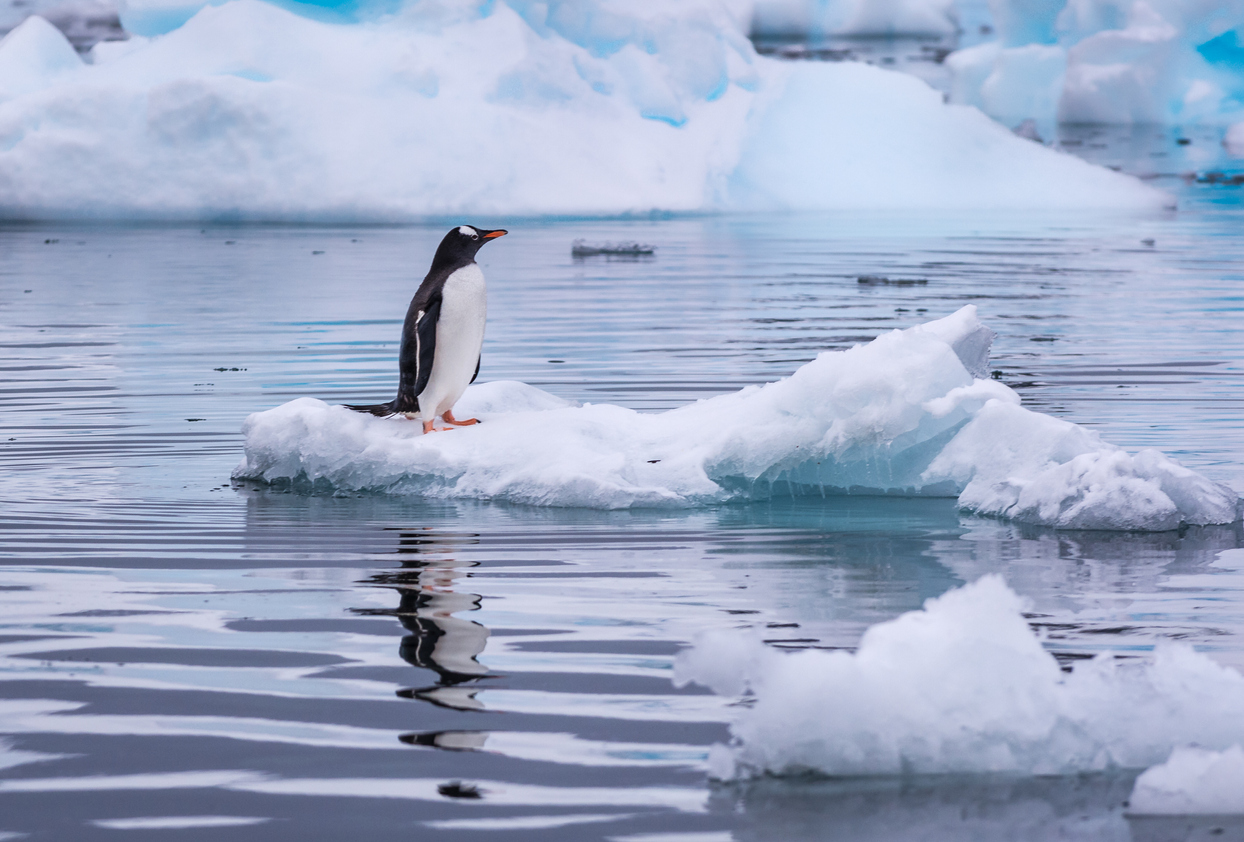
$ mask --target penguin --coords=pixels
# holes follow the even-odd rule
[[[421,417],[424,434],[434,431],[434,419],[439,416],[450,426],[468,426],[478,423],[477,419],[456,419],[451,410],[467,386],[478,376],[486,316],[486,289],[484,276],[473,258],[484,244],[508,233],[505,229],[485,230],[462,224],[448,232],[437,249],[430,269],[410,303],[405,319],[399,355],[400,380],[397,397],[388,403],[373,405],[346,405],[349,409],[384,417],[400,414],[408,418]]]

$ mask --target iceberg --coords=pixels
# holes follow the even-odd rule
[[[1244,117],[1244,6],[1240,3],[1192,3],[1173,0],[1071,0],[1040,4],[1008,0],[992,0],[991,5],[999,39],[958,51],[945,60],[952,76],[951,101],[975,106],[1010,126],[1031,118],[1046,135],[1055,122],[1132,124],[1137,123],[1227,125]]]
[[[1222,751],[1193,747],[1177,747],[1166,762],[1148,769],[1137,778],[1129,801],[1129,813],[1136,815],[1244,815],[1244,751],[1237,743]]]
[[[964,510],[1062,528],[1161,531],[1187,524],[1233,523],[1240,516],[1237,494],[1151,449],[1130,455],[1085,428],[1023,408],[1015,391],[987,376],[988,352],[994,336],[969,304],[947,318],[886,334],[845,351],[824,352],[785,379],[658,413],[642,413],[614,405],[574,405],[517,381],[470,386],[457,408],[484,421],[480,426],[423,436],[420,425],[401,418],[376,418],[306,397],[250,416],[244,423],[244,457],[233,477],[310,492],[408,494],[602,509],[699,506],[780,496],[848,493],[956,496]]]
[[[924,608],[868,628],[854,653],[817,651],[780,652],[741,632],[711,632],[678,656],[675,683],[698,683],[730,697],[749,691],[750,705],[741,709],[731,727],[732,744],[715,746],[710,755],[710,776],[720,779],[813,773],[834,776],[1005,773],[1021,775],[1059,775],[1150,766],[1189,744],[1222,750],[1244,740],[1244,676],[1181,644],[1162,644],[1143,661],[1120,661],[1105,653],[1065,673],[1026,623],[1023,602],[995,573],[925,603]],[[1223,770],[1235,761],[1234,754],[1219,763]]]
[[[32,16],[0,41],[0,128],[0,218],[43,219],[88,218],[375,222],[471,216],[535,216],[846,209],[1103,208],[1142,212],[1169,205],[1170,197],[1133,179],[1014,137],[973,109],[944,104],[942,95],[910,76],[865,65],[775,61],[756,54],[733,8],[707,0],[675,4],[600,2],[408,3],[392,11],[358,4],[343,18],[313,11],[345,8],[242,0],[177,8],[133,2],[121,12],[135,37],[96,44],[84,63],[55,28]],[[163,25],[133,23],[140,11]]]

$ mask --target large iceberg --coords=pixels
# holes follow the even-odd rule
[[[245,456],[234,477],[311,491],[392,493],[602,508],[702,505],[791,494],[853,493],[956,496],[968,511],[1064,528],[1167,531],[1183,524],[1233,523],[1239,516],[1237,494],[1151,449],[1129,455],[1083,427],[1023,408],[1015,391],[986,377],[992,335],[970,305],[941,320],[891,333],[845,351],[824,352],[785,379],[658,413],[642,413],[614,405],[573,405],[519,382],[495,382],[470,387],[456,409],[484,420],[480,426],[423,436],[420,424],[398,418],[380,419],[306,397],[251,416],[244,423]]]
[[[996,574],[927,602],[923,608],[869,628],[854,653],[817,651],[780,652],[741,632],[714,632],[678,656],[676,683],[698,682],[731,697],[750,690],[749,704],[738,709],[731,746],[716,746],[710,756],[710,774],[723,780],[762,774],[888,775],[958,773],[1071,774],[1120,768],[1140,769],[1162,761],[1175,749],[1195,744],[1208,749],[1226,749],[1244,739],[1244,676],[1181,644],[1161,644],[1149,659],[1122,661],[1105,653],[1065,674],[1023,618],[1024,603]],[[1238,748],[1217,766],[1219,770],[1238,769]]]
[[[945,61],[952,72],[952,101],[976,106],[1010,126],[1032,118],[1046,131],[1054,122],[1107,123],[1229,124],[1244,119],[1244,4],[1236,0],[1054,0],[1037,4],[1026,0],[990,0],[999,39],[956,52]]]
[[[680,2],[410,2],[398,7],[334,6],[315,19],[316,4],[288,3],[300,12],[258,0],[178,7],[132,1],[121,14],[129,27],[152,35],[96,44],[85,64],[55,28],[33,16],[0,40],[0,217],[388,221],[461,215],[599,215],[775,209],[908,208],[1156,208],[1170,198],[1133,179],[1015,138],[973,109],[943,104],[941,95],[912,77],[860,64],[780,62],[756,55],[735,7],[705,0]]]

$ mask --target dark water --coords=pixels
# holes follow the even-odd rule
[[[991,570],[1031,599],[1049,648],[1067,662],[1104,649],[1142,654],[1160,639],[1185,639],[1226,663],[1244,667],[1244,540],[1237,526],[1152,535],[1059,533],[959,515],[952,500],[855,498],[791,500],[686,512],[604,512],[382,498],[305,497],[230,486],[245,415],[306,394],[332,401],[385,399],[393,389],[400,316],[445,225],[394,228],[5,226],[0,240],[0,839],[332,839],[355,838],[720,840],[1050,838],[1119,839],[1242,838],[1237,825],[1127,820],[1121,811],[1136,770],[1074,779],[779,781],[709,787],[702,764],[709,745],[727,739],[728,700],[670,683],[673,654],[706,629],[752,626],[776,647],[853,647],[864,629]],[[868,216],[541,222],[502,220],[512,235],[482,252],[492,308],[481,379],[520,379],[569,398],[656,410],[782,376],[824,349],[846,347],[974,303],[999,335],[992,368],[1034,408],[1092,426],[1125,448],[1157,446],[1211,476],[1244,489],[1244,257],[1240,206],[1226,193],[1183,181],[1184,210],[1146,218]],[[646,260],[571,259],[573,239],[650,241],[658,253]]]

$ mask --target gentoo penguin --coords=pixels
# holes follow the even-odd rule
[[[467,224],[450,230],[440,243],[429,271],[412,300],[405,318],[399,356],[400,376],[398,394],[393,401],[376,405],[346,405],[351,409],[380,416],[400,414],[412,419],[417,412],[422,421],[424,433],[432,432],[435,418],[441,415],[447,425],[464,426],[478,423],[476,419],[454,419],[452,408],[465,389],[478,375],[486,317],[486,289],[484,276],[473,258],[484,243],[507,234],[506,230],[481,230]]]

